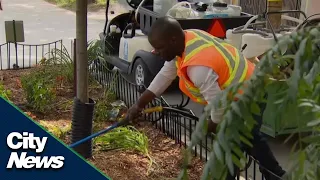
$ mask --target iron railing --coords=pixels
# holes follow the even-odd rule
[[[181,103],[177,105],[170,105],[162,96],[152,101],[147,107],[161,106],[172,107],[172,111],[166,111],[154,113],[145,117],[152,122],[156,128],[160,130],[182,147],[187,147],[190,143],[191,135],[199,119],[195,115],[191,110],[184,108],[188,102],[183,98]],[[131,106],[139,98],[142,88],[129,81],[125,74],[123,74],[118,70],[108,70],[104,60],[95,60],[89,67],[90,74],[103,86],[114,93],[118,99],[122,100],[127,106]],[[240,179],[240,175],[246,179],[264,179],[263,175],[259,172],[258,168],[266,169],[258,165],[260,164],[250,156],[246,156],[248,160],[246,168],[239,172],[237,179]],[[209,154],[211,150],[211,146],[213,143],[213,136],[209,135],[204,139],[193,149],[194,156],[198,157],[202,160],[207,161],[209,158]]]
[[[52,54],[50,53],[52,49],[58,49],[62,50],[59,52],[62,52],[63,44],[62,40],[56,40],[58,41],[50,42],[50,43],[31,45],[33,44],[25,44],[17,43],[17,44],[9,42],[2,44],[0,44],[0,70],[18,69],[20,68],[24,69],[25,68],[29,68],[33,66],[38,65],[42,58],[50,59]],[[54,52],[57,53],[57,51]]]
[[[190,143],[191,135],[199,119],[195,115],[191,110],[185,108],[189,101],[189,99],[184,99],[182,95],[182,99],[180,103],[175,105],[171,105],[162,97],[157,98],[150,103],[147,107],[160,106],[172,107],[172,111],[166,111],[153,113],[145,117],[153,123],[156,128],[160,130],[182,147],[187,147]],[[49,52],[62,53],[63,48],[62,39],[51,43],[36,45],[19,44],[16,53],[13,43],[7,43],[0,45],[0,70],[11,69],[18,69],[10,66],[17,65],[21,68],[29,68],[39,63],[42,58],[46,58],[49,59],[51,55]],[[96,80],[105,88],[115,93],[116,97],[124,101],[127,106],[131,106],[139,98],[142,88],[129,81],[119,70],[108,70],[104,60],[99,60],[94,60],[92,64],[89,67],[90,75]],[[248,162],[246,168],[240,172],[236,179],[240,179],[240,175],[246,179],[264,179],[262,175],[258,172],[257,167],[264,169],[263,167],[259,166],[258,162],[248,155]],[[213,136],[209,135],[193,149],[194,155],[202,160],[207,161],[209,158],[209,154],[213,140]],[[58,49],[61,48],[60,51],[50,51],[53,49]],[[28,65],[24,62],[28,60]],[[35,52],[35,56],[31,54]],[[7,68],[3,67],[7,64]],[[58,56],[55,53],[54,56]]]

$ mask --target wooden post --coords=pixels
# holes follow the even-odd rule
[[[88,103],[89,99],[88,98],[88,67],[87,40],[87,5],[88,1],[86,0],[77,0],[76,3],[76,61],[77,61],[76,65],[77,69],[76,68],[77,73],[76,78],[77,76],[77,98],[83,103]]]
[[[268,12],[281,11],[282,9],[282,4],[283,4],[282,0],[268,0],[267,6]],[[268,17],[273,28],[275,30],[279,29],[281,24],[281,15],[283,14],[271,14],[269,15],[268,16]],[[271,29],[269,23],[267,27],[269,29]]]
[[[231,0],[231,4],[234,5],[239,5],[240,4],[239,0]]]
[[[73,54],[74,68],[73,66],[74,70],[74,74],[73,72],[74,76],[74,88],[73,86],[74,92],[74,96],[77,97],[77,59],[76,57],[77,55],[76,46],[77,48],[76,43],[76,39],[74,39],[73,44]]]

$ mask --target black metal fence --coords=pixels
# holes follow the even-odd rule
[[[63,47],[63,43],[62,40],[58,40],[50,43],[40,44],[35,45],[16,43],[18,44],[8,42],[0,45],[0,70],[5,70],[23,68],[29,68],[36,65],[44,58],[48,59],[51,58],[51,53],[48,53],[53,49],[58,49],[62,51],[54,51],[55,53],[62,52]]]
[[[152,101],[147,107],[161,106],[172,107],[173,111],[166,111],[154,113],[145,118],[152,122],[156,128],[160,130],[182,147],[182,146],[187,147],[190,143],[191,135],[199,119],[195,115],[191,110],[184,108],[189,103],[183,98],[181,103],[177,105],[170,105],[162,96]],[[131,106],[139,98],[142,88],[129,81],[126,75],[115,69],[111,71],[107,69],[104,60],[95,60],[89,67],[90,74],[103,86],[114,93],[118,99],[123,100],[127,106]],[[263,175],[259,172],[259,168],[265,169],[258,164],[251,156],[247,156],[248,161],[246,166],[238,175],[237,179],[240,179],[240,175],[246,179],[264,179]],[[209,158],[209,154],[211,150],[211,146],[213,143],[213,137],[209,135],[193,149],[194,156],[198,157],[202,160],[207,161]]]
[[[153,122],[154,126],[176,142],[181,147],[187,147],[190,143],[191,135],[199,119],[195,115],[191,110],[185,108],[189,101],[189,99],[183,99],[178,105],[170,105],[163,97],[159,97],[152,101],[147,107],[161,106],[172,107],[172,111],[157,112],[146,116],[145,118]],[[13,69],[18,69],[17,66],[22,69],[31,67],[38,64],[43,58],[49,59],[51,55],[49,52],[53,49],[59,50],[61,51],[51,51],[55,53],[61,53],[65,50],[61,40],[50,43],[37,45],[17,44],[18,49],[15,49],[15,44],[11,43],[7,43],[0,45],[0,70]],[[92,64],[89,67],[90,75],[94,77],[103,87],[115,93],[117,98],[124,101],[127,106],[131,106],[139,97],[141,93],[141,87],[134,84],[127,79],[127,77],[117,70],[108,70],[104,60],[94,60]],[[248,160],[247,167],[241,171],[236,179],[240,179],[240,175],[246,179],[264,179],[258,169],[263,167],[259,166],[257,162],[251,157],[247,156]],[[213,142],[213,137],[209,135],[193,149],[194,156],[206,161],[209,159],[209,153],[211,150],[211,146]],[[73,51],[72,45],[71,41],[71,51]]]
[[[267,0],[240,0],[240,6],[241,6],[243,11],[250,14],[261,14],[266,12],[267,8]],[[283,10],[300,10],[301,8],[301,0],[283,0]],[[295,14],[292,16],[297,17],[298,17],[299,14]]]

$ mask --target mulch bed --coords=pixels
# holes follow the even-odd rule
[[[149,139],[149,148],[150,156],[154,159],[157,164],[153,166],[152,170],[148,176],[146,175],[149,163],[148,158],[131,151],[122,151],[118,150],[108,151],[93,151],[93,157],[87,160],[108,176],[115,180],[122,180],[126,179],[131,180],[158,180],[173,179],[177,177],[180,172],[180,168],[182,160],[182,148],[171,139],[166,136],[149,123],[145,123],[135,126],[138,130],[145,133]],[[0,71],[0,77],[6,89],[12,90],[12,96],[10,100],[19,107],[36,121],[40,120],[54,123],[63,126],[71,123],[72,115],[72,105],[67,109],[58,109],[50,112],[50,114],[44,114],[32,112],[25,104],[27,103],[21,86],[20,77],[31,71],[29,68],[24,70],[14,70]],[[193,158],[192,166],[188,171],[190,180],[196,180],[200,179],[204,163],[197,158]],[[67,99],[72,102],[73,96],[72,85],[71,87],[61,88],[57,96],[62,100],[66,100]],[[104,91],[98,88],[90,91],[90,97],[94,99]],[[65,143],[69,143],[70,136],[62,139]]]

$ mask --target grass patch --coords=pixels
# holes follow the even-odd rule
[[[122,150],[130,150],[135,151],[149,158],[149,167],[147,171],[147,174],[149,174],[149,171],[153,163],[153,161],[150,155],[149,154],[149,145],[148,141],[149,141],[148,137],[143,133],[137,130],[135,127],[131,126],[128,126],[124,127],[119,127],[95,139],[94,142],[98,149],[98,150],[103,151],[107,151],[119,149]]]
[[[12,94],[11,90],[7,89],[4,85],[2,80],[0,83],[0,96],[7,100],[10,100]]]

